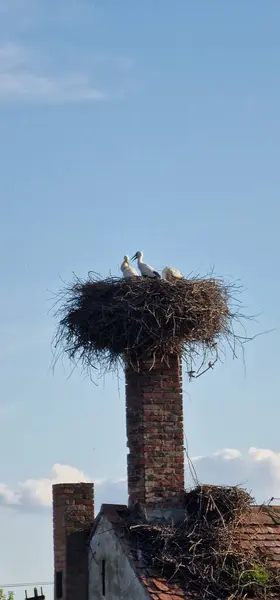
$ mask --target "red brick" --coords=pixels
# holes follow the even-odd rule
[[[87,550],[86,543],[81,542],[81,537],[74,537],[88,531],[93,522],[94,514],[93,484],[85,483],[77,483],[75,484],[58,484],[53,486],[53,532],[54,554],[54,565],[55,571],[63,571],[63,600],[73,600],[78,597],[82,600],[86,600],[85,596],[86,584],[88,575],[87,568]],[[81,576],[78,581],[74,574],[77,564],[81,569]],[[74,553],[76,564],[69,562],[69,556],[72,558]],[[77,547],[77,539],[80,542]],[[71,549],[72,544],[76,546]],[[78,585],[82,587],[77,588]]]
[[[130,368],[126,367],[126,405],[128,446],[129,450],[128,459],[128,487],[130,496],[144,504],[156,502],[160,499],[167,500],[176,496],[184,486],[184,450],[182,394],[181,360],[175,356],[170,358],[168,366],[160,361],[143,361],[137,373]],[[149,371],[150,366],[154,367]]]

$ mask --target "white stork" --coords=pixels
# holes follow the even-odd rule
[[[138,267],[141,273],[142,277],[161,278],[160,274],[151,266],[147,264],[143,263],[143,252],[139,251],[135,253],[135,254],[132,258],[132,260],[137,260]]]
[[[126,279],[135,277],[139,277],[139,275],[136,270],[132,267],[130,265],[130,260],[128,256],[126,255],[124,256],[124,260],[122,263],[120,268],[123,274],[123,277]]]
[[[168,281],[173,281],[174,279],[178,279],[182,280],[184,277],[182,273],[178,270],[172,267],[165,267],[162,272],[162,278]]]

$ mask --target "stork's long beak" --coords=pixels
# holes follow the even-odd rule
[[[136,260],[137,256],[136,257],[137,253],[136,253],[132,256],[131,260],[133,261]]]

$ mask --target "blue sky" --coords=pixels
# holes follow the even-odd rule
[[[274,330],[246,347],[246,374],[242,360],[230,359],[191,384],[185,379],[185,424],[190,454],[196,458],[199,476],[210,481],[230,483],[246,482],[260,500],[280,495],[279,388],[279,306],[280,286],[278,260],[279,199],[280,107],[280,4],[275,0],[198,1],[129,0],[0,0],[0,126],[1,202],[0,247],[2,274],[0,281],[1,393],[0,403],[2,455],[0,470],[0,584],[52,581],[52,529],[49,505],[51,482],[85,478],[97,480],[97,502],[125,500],[126,448],[123,380],[109,375],[95,387],[78,368],[72,375],[67,359],[52,371],[51,344],[55,323],[50,312],[56,291],[75,274],[85,276],[89,270],[117,274],[124,253],[133,254],[139,247],[157,270],[170,263],[186,273],[194,270],[204,274],[214,265],[217,274],[240,279],[246,289],[242,299],[249,314],[259,314],[259,323],[250,327],[250,332]],[[17,588],[17,598],[21,598],[25,588]],[[45,587],[48,599],[52,594],[51,586]]]

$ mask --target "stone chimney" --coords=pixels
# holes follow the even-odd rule
[[[54,596],[55,600],[87,600],[88,592],[88,561],[87,542],[88,534],[94,519],[94,489],[92,483],[73,483],[71,484],[58,484],[53,486],[53,525],[54,547],[54,579],[55,589]]]
[[[133,505],[137,502],[148,507],[175,507],[180,504],[180,493],[184,488],[184,458],[183,425],[182,372],[181,357],[171,356],[167,364],[158,359],[141,361],[137,373],[128,365],[125,370],[126,380],[126,408],[128,448],[128,482],[129,504]]]

